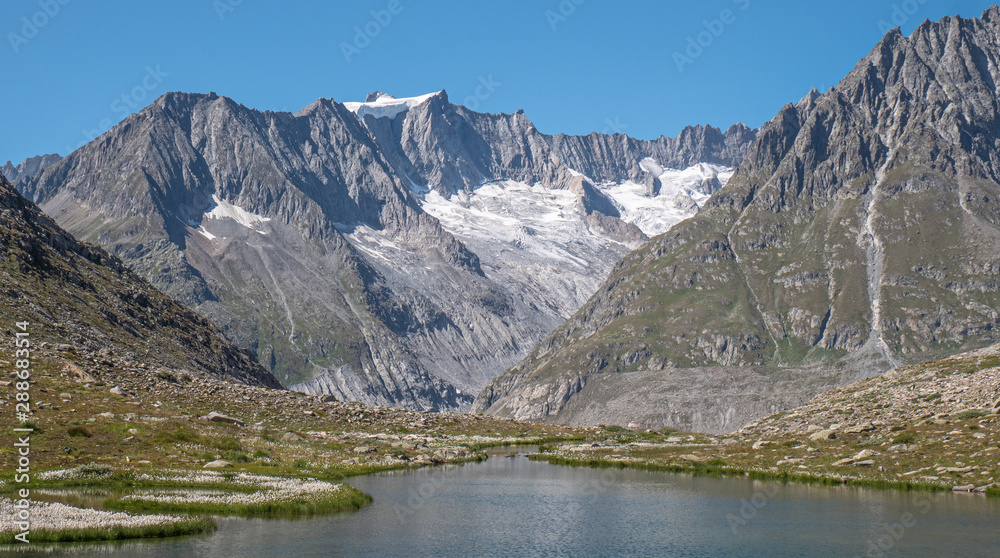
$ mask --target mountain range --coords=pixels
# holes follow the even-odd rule
[[[295,113],[257,111],[215,94],[168,93],[88,144],[40,172],[21,176],[15,185],[72,234],[108,249],[158,288],[218,324],[230,339],[251,351],[283,383],[297,389],[370,404],[437,410],[468,410],[481,387],[517,361],[589,298],[619,258],[688,216],[724,185],[758,133],[744,126],[687,128],[677,137],[642,142],[623,135],[554,136],[539,133],[524,114],[483,114],[452,104],[444,91],[402,100],[376,91],[363,102],[341,103],[322,98]]]
[[[700,212],[621,259],[608,279],[574,316],[555,330],[524,359],[483,391],[475,408],[495,415],[570,423],[637,424],[647,428],[670,426],[706,431],[729,431],[756,417],[799,404],[819,392],[905,364],[919,362],[997,342],[1000,257],[1000,113],[1000,8],[993,6],[978,19],[947,18],[923,22],[907,38],[894,29],[833,88],[784,107],[761,131],[727,185],[713,194]]]

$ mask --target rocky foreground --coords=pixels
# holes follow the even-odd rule
[[[32,389],[33,412],[29,426],[38,429],[31,437],[32,467],[40,470],[70,467],[88,463],[140,470],[163,468],[233,468],[287,475],[311,473],[337,477],[386,468],[414,466],[474,458],[474,451],[485,446],[582,437],[582,430],[559,426],[526,424],[474,415],[420,412],[375,407],[283,390],[232,383],[211,374],[150,365],[105,349],[95,353],[68,345],[51,345],[37,348]],[[1,382],[0,412],[14,418],[14,392],[10,378]],[[0,449],[0,468],[12,472],[17,458],[12,447]]]
[[[743,473],[758,477],[904,488],[948,489],[961,492],[1000,493],[1000,351],[996,346],[943,360],[905,367],[816,397],[806,405],[761,419],[729,435],[718,436],[674,434],[663,440],[662,434],[614,429],[602,440],[558,447],[540,456],[556,463],[632,466],[726,474]]]

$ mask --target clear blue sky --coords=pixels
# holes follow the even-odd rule
[[[703,123],[724,127],[740,121],[755,127],[771,118],[786,102],[798,100],[811,88],[829,89],[876,44],[885,26],[899,23],[906,34],[927,17],[934,20],[946,15],[979,16],[990,2],[967,0],[831,0],[822,2],[746,0],[659,1],[561,0],[448,1],[384,0],[319,1],[209,0],[129,1],[121,0],[3,0],[0,4],[3,131],[0,135],[0,162],[51,152],[66,153],[167,91],[215,92],[254,108],[295,111],[321,96],[355,102],[376,88],[401,97],[447,89],[451,100],[487,112],[513,112],[522,107],[541,132],[582,134],[594,131],[621,131],[642,139],[677,134],[685,125]],[[689,38],[706,45],[688,50]]]

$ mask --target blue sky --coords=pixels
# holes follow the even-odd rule
[[[0,92],[4,125],[0,140],[0,162],[51,152],[65,154],[167,91],[217,92],[253,108],[295,111],[321,96],[353,102],[378,89],[402,98],[446,88],[452,101],[486,112],[513,112],[521,108],[543,133],[623,132],[639,138],[676,135],[685,125],[704,123],[725,127],[740,121],[755,127],[771,118],[786,102],[797,100],[812,88],[829,89],[873,47],[888,26],[900,25],[907,34],[925,18],[935,20],[946,15],[979,16],[990,2],[966,0],[843,0],[820,2],[747,0],[657,1],[565,0],[505,1],[354,0],[348,1],[178,0],[162,1],[4,0],[0,5],[0,61],[5,83]]]

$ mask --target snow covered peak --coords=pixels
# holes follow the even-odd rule
[[[366,98],[375,100],[364,102],[347,102],[343,103],[346,108],[355,113],[362,121],[366,115],[370,115],[376,118],[393,118],[397,115],[408,110],[412,107],[416,106],[441,93],[441,92],[430,93],[422,96],[397,99],[390,95],[380,92],[375,92]]]

